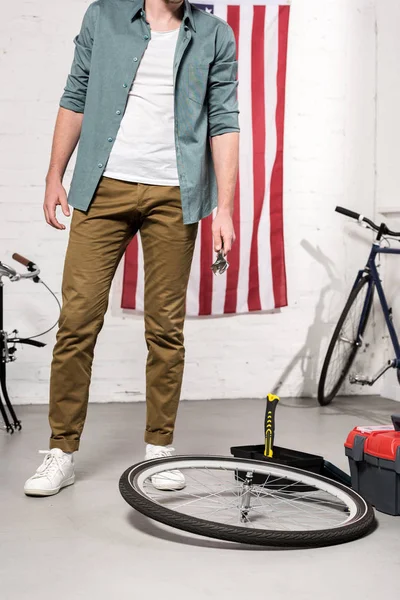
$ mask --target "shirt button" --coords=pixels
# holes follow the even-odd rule
[[[108,139],[108,142],[112,142],[113,140],[112,136],[111,138],[110,136]]]
[[[149,38],[148,34],[147,36],[146,34],[144,37],[145,40],[148,40]]]
[[[127,88],[127,84],[125,83],[123,83],[123,87],[126,88]]]
[[[103,163],[98,163],[98,167],[101,168],[103,167]]]
[[[138,60],[137,56],[136,58],[135,56],[133,59],[134,62],[137,62]]]
[[[121,111],[119,110],[117,110],[116,113],[117,115],[121,115]]]

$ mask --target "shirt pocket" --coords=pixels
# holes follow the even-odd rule
[[[190,99],[197,103],[203,105],[207,91],[208,76],[209,70],[209,66],[207,65],[189,64],[188,77],[188,95]]]

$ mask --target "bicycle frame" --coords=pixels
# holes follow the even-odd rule
[[[7,277],[12,281],[18,281],[22,279],[31,279],[36,283],[40,282],[39,275],[40,271],[37,266],[31,261],[16,253],[13,255],[13,259],[27,267],[28,273],[24,274],[18,273],[12,268],[0,262],[0,413],[5,425],[6,431],[12,434],[16,430],[21,430],[21,422],[17,417],[9,396],[7,388],[6,371],[6,367],[7,363],[15,360],[16,343],[27,344],[38,347],[42,347],[46,345],[31,338],[23,338],[17,337],[17,331],[13,330],[11,338],[4,329],[3,313],[4,309],[4,301],[3,297],[4,289],[3,277]],[[11,417],[11,422],[6,411],[8,410]]]
[[[364,305],[357,336],[360,340],[360,332],[365,318],[368,305],[368,301],[373,291],[374,286],[376,288],[384,317],[390,336],[395,353],[395,358],[390,365],[395,368],[400,368],[400,346],[399,339],[393,324],[391,307],[388,305],[376,264],[376,257],[380,254],[391,254],[400,255],[400,249],[386,248],[381,247],[378,241],[374,241],[373,245],[365,268],[359,271],[355,281],[354,287],[366,273],[370,276],[371,280]]]
[[[6,333],[3,328],[3,291],[4,285],[0,276],[0,412],[6,427],[6,431],[10,433],[14,433],[14,429],[21,430],[21,422],[17,417],[8,394],[6,380],[6,370],[7,354],[8,350]],[[13,422],[11,423],[8,417],[5,407],[6,406],[11,416]],[[4,406],[2,402],[2,396],[5,402]]]

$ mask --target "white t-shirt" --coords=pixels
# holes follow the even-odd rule
[[[134,81],[130,90],[125,112],[103,176],[133,182],[174,186],[179,185],[176,161],[174,121],[173,63],[179,28],[171,31],[163,32],[152,31],[150,40],[141,61]]]

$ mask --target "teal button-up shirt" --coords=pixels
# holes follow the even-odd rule
[[[75,54],[70,74],[60,103],[60,107],[84,114],[76,164],[67,201],[74,207],[87,211],[105,168],[127,104],[128,94],[151,35],[151,31],[143,9],[143,0],[98,0],[88,7],[79,35],[75,39]],[[210,138],[229,132],[238,132],[237,77],[236,47],[233,32],[226,22],[193,6],[184,0],[184,16],[180,28],[173,65],[176,155],[184,224],[194,223],[210,214],[217,204],[217,186],[211,151]]]

